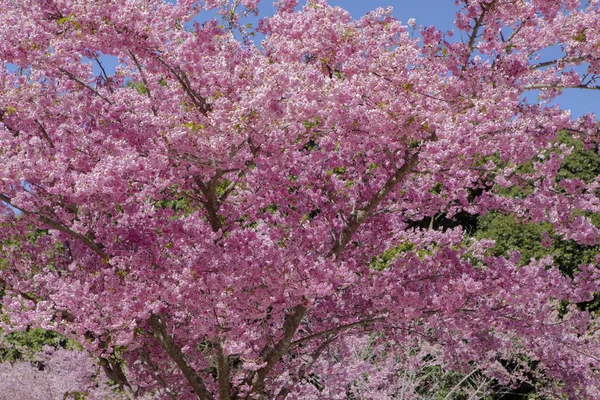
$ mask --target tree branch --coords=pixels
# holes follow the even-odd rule
[[[475,368],[467,375],[457,384],[453,387],[443,399],[444,400],[449,400],[453,398],[452,394],[461,387],[463,383],[467,382],[471,377],[472,376],[479,371],[479,367],[478,367],[476,368]]]
[[[283,336],[271,351],[267,355],[264,360],[266,364],[265,366],[254,373],[250,378],[251,389],[248,394],[247,398],[250,398],[251,395],[261,390],[264,383],[264,380],[271,370],[288,351],[293,337],[297,330],[307,310],[307,307],[303,305],[298,305],[293,308],[291,315],[289,314],[284,325],[284,332]]]
[[[193,368],[188,364],[180,347],[176,344],[174,340],[168,333],[164,320],[155,314],[153,313],[148,321],[153,333],[153,335],[158,342],[165,351],[177,365],[182,372],[189,383],[200,400],[212,400],[213,398],[212,394],[208,391],[203,381]]]
[[[220,396],[220,400],[232,400],[232,395],[230,381],[229,356],[226,356],[222,347],[220,343],[216,342],[217,360],[217,371],[219,387]]]
[[[102,249],[99,244],[94,242],[84,235],[75,231],[64,225],[38,213],[27,211],[11,203],[11,199],[7,196],[0,193],[0,200],[17,210],[26,215],[31,215],[36,217],[43,223],[51,228],[65,233],[76,239],[83,244],[95,252],[102,260],[108,264],[109,258],[107,254]]]
[[[47,132],[41,123],[37,120],[35,122],[37,123],[44,138],[47,141],[51,148],[55,149],[55,147]]]
[[[141,354],[141,360],[148,365],[151,369],[153,374],[157,380],[163,387],[172,400],[176,400],[177,398],[176,394],[170,389],[168,385],[162,377],[159,372],[158,368],[151,360],[147,352],[143,351]]]
[[[78,78],[75,75],[68,71],[62,68],[59,68],[59,71],[63,72],[65,74],[71,79],[90,90],[98,96],[110,104],[112,105],[116,104],[111,100],[106,97],[100,93],[95,89]]]
[[[527,85],[523,88],[526,90],[552,89],[572,89],[595,90],[600,90],[600,86],[590,86],[586,85],[570,86],[565,86],[558,84],[554,85],[550,84],[530,84],[532,85]]]
[[[140,73],[141,77],[145,87],[146,93],[149,99],[152,99],[152,97],[149,85],[145,74],[140,63],[134,54],[130,51],[128,52],[134,62]],[[157,112],[156,108],[153,104],[151,108],[154,116],[157,116]]]
[[[2,123],[5,128],[9,130],[8,131],[12,133],[13,137],[15,137],[19,136],[20,132],[19,130],[15,129],[8,125],[7,124],[4,120],[4,117],[6,113],[6,111],[2,109],[0,109],[0,123]]]
[[[114,92],[110,84],[110,80],[102,64],[97,57],[94,59],[98,65],[101,70],[101,71],[106,83],[106,86],[111,93],[113,93]]]
[[[100,357],[99,360],[100,365],[103,369],[107,378],[117,382],[122,391],[126,394],[127,398],[132,400],[137,397],[126,377],[122,369],[120,364],[116,363],[111,363],[107,358]]]
[[[284,400],[289,394],[291,390],[297,383],[301,381],[323,352],[338,336],[334,335],[322,343],[309,357],[305,366],[300,368],[296,376],[290,383],[282,388],[276,396],[276,400]]]
[[[476,20],[471,32],[468,43],[469,53],[473,52],[475,46],[474,46],[479,30],[483,25],[483,21],[487,13],[495,3],[495,0],[494,0],[489,3],[481,3],[480,5],[482,12]]]
[[[304,343],[325,335],[336,334],[344,330],[349,329],[354,327],[384,320],[384,317],[378,317],[376,318],[371,318],[340,326],[323,331],[304,337],[295,341],[290,344],[290,347],[295,347]]]
[[[207,102],[205,98],[197,94],[191,87],[189,80],[183,71],[178,71],[170,65],[163,60],[159,55],[157,60],[166,67],[173,75],[178,81],[183,89],[204,116],[206,117],[211,108]]]
[[[202,194],[204,195],[205,199],[202,203],[205,207],[210,224],[213,232],[217,232],[222,226],[221,220],[218,212],[221,205],[218,200],[216,191],[219,184],[220,179],[223,175],[223,171],[218,167],[215,174],[206,185],[198,176],[194,176],[194,180]]]
[[[578,57],[569,59],[566,56],[562,58],[549,61],[543,62],[536,64],[530,66],[528,69],[533,70],[549,66],[554,65],[560,62],[563,62],[569,64],[573,63],[574,64],[585,60],[585,58],[583,57]]]
[[[417,162],[419,153],[417,152],[408,158],[402,166],[396,170],[394,174],[390,177],[379,191],[361,208],[353,212],[348,219],[348,221],[339,237],[330,251],[329,256],[341,254],[358,228],[371,214],[383,200],[407,174],[409,174]]]

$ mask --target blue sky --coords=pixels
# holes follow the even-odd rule
[[[393,7],[394,16],[404,23],[410,18],[415,18],[418,25],[428,26],[433,25],[439,29],[446,30],[452,29],[456,11],[458,7],[454,5],[454,0],[329,0],[330,5],[339,6],[349,11],[353,18],[359,18],[368,12],[380,7],[385,8],[389,6]],[[552,103],[558,104],[564,109],[570,109],[573,116],[577,117],[593,111],[600,119],[600,91],[573,89],[568,89]],[[272,9],[272,0],[262,0],[260,7],[262,12],[269,13]],[[534,101],[538,94],[533,91],[528,98]]]
[[[428,26],[433,25],[439,29],[446,30],[452,29],[456,11],[459,7],[454,4],[454,0],[329,0],[329,5],[339,6],[348,10],[353,18],[359,18],[368,12],[380,7],[384,7],[393,6],[393,15],[405,24],[409,18],[415,18],[418,25]],[[574,118],[590,112],[596,113],[600,117],[600,91],[568,89],[552,103],[558,104],[564,109],[570,109]],[[259,4],[261,16],[267,16],[272,14],[274,10],[273,4],[274,0],[262,0]],[[527,98],[534,102],[537,96],[537,92],[529,92]],[[210,18],[214,16],[214,11],[200,16]],[[108,69],[114,68],[109,61]],[[305,0],[300,0],[300,5],[304,4]],[[174,3],[177,0],[165,0]],[[257,22],[252,17],[251,22]]]
[[[418,25],[428,26],[433,25],[439,29],[446,30],[452,29],[455,14],[458,9],[453,0],[329,0],[329,5],[339,6],[348,10],[353,18],[359,18],[368,12],[380,7],[393,6],[394,16],[404,23],[410,18],[415,18]],[[552,103],[564,109],[570,109],[574,118],[590,112],[594,112],[600,120],[600,91],[572,89],[568,89]],[[261,16],[267,16],[272,14],[275,9],[272,5],[274,0],[262,0],[259,5]],[[106,69],[110,72],[114,71],[116,64],[116,57],[109,57],[105,56],[101,58],[105,64]],[[529,92],[527,98],[534,102],[537,96],[537,92]],[[215,16],[214,12],[204,14],[200,17],[210,18]],[[100,73],[99,69],[94,65],[95,72]],[[304,0],[300,0],[300,5],[304,4]],[[164,0],[170,2],[174,2],[177,0]],[[251,20],[256,23],[256,18]],[[15,67],[9,66],[9,70]]]

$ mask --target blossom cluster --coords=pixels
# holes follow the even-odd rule
[[[551,390],[579,399],[600,397],[597,318],[577,307],[600,290],[598,263],[583,265],[571,276],[561,274],[551,258],[521,261],[518,252],[506,258],[491,255],[489,242],[471,240],[460,224],[436,230],[432,221],[441,216],[452,222],[461,214],[479,216],[495,210],[524,222],[548,222],[558,237],[596,246],[600,232],[589,216],[600,211],[599,180],[559,180],[556,176],[569,150],[555,145],[558,132],[566,131],[593,147],[599,133],[594,115],[573,120],[568,112],[547,103],[566,88],[597,89],[600,58],[599,1],[553,0],[462,0],[454,20],[458,36],[396,20],[390,10],[379,9],[354,21],[348,12],[323,0],[278,1],[276,14],[261,20],[255,31],[265,36],[260,46],[239,38],[240,14],[257,12],[258,1],[68,0],[0,0],[3,17],[0,23],[0,217],[2,308],[1,328],[9,331],[35,326],[54,330],[77,340],[100,361],[105,373],[130,397],[159,391],[167,398],[231,399],[318,396],[302,384],[313,373],[337,396],[389,379],[391,392],[401,385],[391,360],[407,348],[433,348],[446,367],[464,371],[473,366],[501,383],[516,384],[527,374],[540,374]],[[375,337],[382,364],[355,363],[351,345]],[[217,19],[199,23],[195,15],[218,7]],[[376,269],[371,262],[387,252],[394,255],[387,265]],[[119,62],[114,72],[104,67],[110,56]],[[545,59],[548,48],[561,49],[556,59]],[[524,96],[529,90],[540,90],[538,102]],[[521,375],[502,366],[518,362]]]

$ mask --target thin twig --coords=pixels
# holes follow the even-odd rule
[[[106,97],[100,93],[95,89],[78,78],[75,75],[68,71],[62,68],[59,68],[59,71],[63,72],[66,75],[71,79],[90,90],[98,96],[110,104],[112,105],[116,104],[111,100]]]
[[[334,341],[339,337],[334,335],[322,343],[309,357],[307,362],[305,366],[301,367],[299,371],[292,381],[287,385],[282,388],[276,396],[276,400],[284,400],[289,394],[294,386],[303,379],[306,374],[318,359],[321,355],[324,350]]]
[[[157,380],[164,388],[167,393],[168,393],[172,400],[176,400],[177,398],[176,394],[171,390],[166,382],[159,373],[159,369],[152,362],[149,356],[146,352],[141,352],[141,360],[151,368],[153,374]]]
[[[37,123],[43,136],[50,146],[50,147],[54,149],[55,147],[47,132],[41,123],[37,120],[35,122]]]
[[[482,12],[479,17],[475,20],[475,24],[472,29],[471,33],[469,37],[468,47],[469,49],[469,53],[473,53],[476,37],[477,39],[479,29],[482,27],[485,16],[490,8],[494,4],[491,2],[488,7],[484,7],[482,2],[481,5]]]
[[[131,57],[139,71],[143,82],[145,87],[146,93],[149,99],[152,99],[151,91],[145,74],[140,63],[135,55],[131,51],[127,52],[129,53]],[[157,112],[156,107],[152,104],[151,108],[153,112],[154,116],[157,116]]]
[[[104,77],[105,81],[107,84],[106,86],[111,93],[113,93],[113,90],[109,83],[110,83],[110,79],[107,74],[102,64],[96,56],[95,60],[101,70],[102,74]]]
[[[559,59],[555,59],[550,61],[543,62],[536,64],[530,66],[528,69],[533,70],[549,66],[554,65],[560,62],[563,62],[567,64],[575,64],[585,60],[585,58],[583,57],[567,58],[567,56],[564,57]]]
[[[384,320],[384,317],[379,317],[375,318],[371,318],[343,325],[313,334],[299,339],[294,341],[290,345],[290,347],[295,347],[312,340],[325,335],[336,334],[344,330],[352,328],[357,326],[366,325],[371,323],[380,321]]]
[[[558,84],[553,85],[551,84],[530,84],[532,85],[527,85],[523,88],[526,90],[552,89],[557,89],[561,90],[566,89],[572,89],[593,90],[600,90],[600,86],[589,86],[585,85],[571,86],[566,86]]]
[[[186,93],[192,101],[198,108],[202,115],[208,116],[208,111],[210,111],[210,106],[207,102],[205,98],[197,94],[191,87],[189,80],[183,71],[180,70],[178,71],[173,67],[167,63],[159,56],[157,58],[159,62],[165,66],[173,75],[179,82],[182,88]]]

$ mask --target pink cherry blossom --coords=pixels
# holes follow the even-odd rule
[[[150,392],[180,399],[318,398],[321,392],[306,377],[317,376],[327,398],[342,398],[349,392],[384,398],[412,383],[398,377],[394,359],[407,359],[407,349],[428,349],[445,368],[468,372],[471,367],[505,385],[515,385],[533,374],[546,384],[539,389],[578,399],[600,398],[598,318],[575,307],[600,290],[597,264],[584,266],[572,277],[562,275],[551,259],[521,261],[518,252],[507,258],[490,256],[489,242],[474,242],[460,226],[436,230],[433,221],[440,216],[451,220],[462,212],[478,216],[494,210],[525,221],[549,221],[557,235],[588,245],[597,245],[599,232],[585,213],[599,213],[598,182],[556,181],[556,175],[568,150],[554,147],[557,132],[565,130],[594,146],[599,136],[594,115],[573,121],[569,112],[547,103],[567,88],[596,89],[600,65],[600,11],[597,1],[551,0],[462,0],[458,4],[453,37],[433,27],[405,26],[387,9],[378,9],[354,21],[348,12],[323,0],[310,0],[298,11],[296,1],[278,0],[276,13],[261,20],[256,29],[265,36],[260,46],[238,36],[239,17],[258,8],[258,1],[124,0],[101,2],[85,0],[0,0],[3,17],[0,23],[0,181],[3,303],[2,329],[13,330],[33,326],[56,330],[82,343],[130,398]],[[374,337],[371,363],[355,356]],[[395,254],[383,268],[374,268],[372,261],[389,250]],[[194,17],[209,9],[218,9],[216,20],[201,23]],[[507,197],[502,189],[523,187],[523,196]],[[540,91],[539,102],[523,96],[534,89]],[[515,173],[518,165],[532,164],[528,174]],[[561,54],[547,60],[545,50],[552,48]],[[109,69],[106,59],[119,60],[115,70]]]

